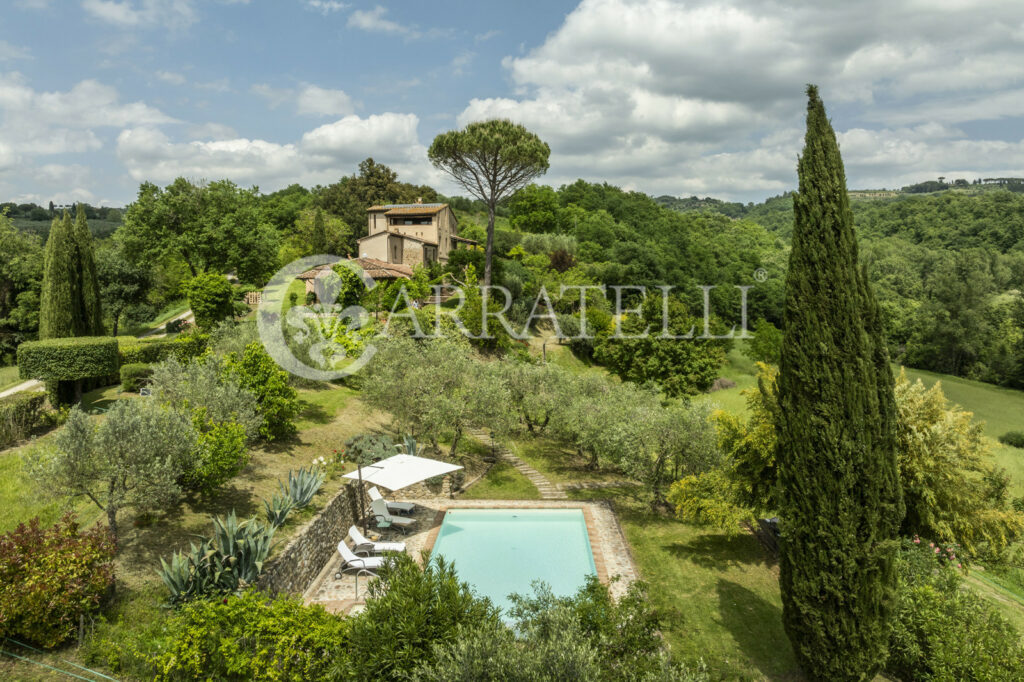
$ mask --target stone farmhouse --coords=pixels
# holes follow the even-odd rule
[[[413,204],[392,204],[371,206],[368,210],[368,235],[358,240],[360,258],[377,260],[384,263],[411,266],[436,262],[447,263],[450,251],[477,243],[473,240],[458,237],[458,220],[448,204],[419,202]]]

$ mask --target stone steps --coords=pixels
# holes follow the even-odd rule
[[[566,494],[561,485],[552,483],[542,474],[510,451],[507,447],[493,440],[488,432],[481,430],[471,430],[466,433],[483,443],[490,445],[497,456],[510,464],[527,478],[537,489],[542,499],[566,499]]]

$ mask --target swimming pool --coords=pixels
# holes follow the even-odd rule
[[[557,596],[573,595],[585,582],[586,576],[596,574],[595,563],[582,509],[451,509],[446,512],[432,550],[433,557],[440,555],[453,562],[460,578],[505,611],[510,605],[508,595],[514,592],[532,594],[531,583],[537,579],[546,582]]]

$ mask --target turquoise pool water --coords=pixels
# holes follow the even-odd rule
[[[597,573],[582,510],[576,509],[457,509],[447,511],[432,551],[433,556],[440,555],[453,562],[460,578],[505,611],[510,606],[508,595],[515,592],[527,594],[532,592],[531,583],[536,580],[544,580],[557,596],[573,595],[585,582],[586,576]]]

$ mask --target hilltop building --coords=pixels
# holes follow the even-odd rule
[[[433,262],[447,263],[450,251],[477,243],[473,240],[458,237],[458,220],[448,204],[419,202],[412,204],[392,204],[371,206],[368,210],[368,235],[358,240],[360,258],[377,260],[384,263],[411,266],[418,264],[426,265]]]

